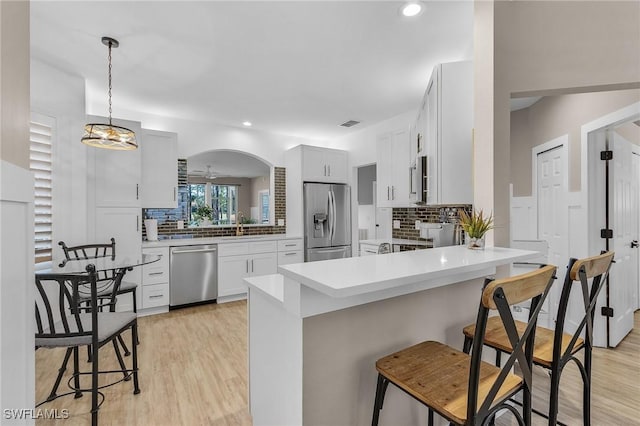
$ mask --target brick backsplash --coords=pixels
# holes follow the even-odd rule
[[[142,217],[158,219],[158,232],[159,236],[189,235],[195,238],[208,237],[230,236],[235,235],[235,227],[219,227],[191,228],[177,229],[177,220],[184,220],[186,226],[188,218],[189,197],[187,179],[187,159],[178,159],[178,207],[174,209],[142,209]],[[280,219],[286,220],[286,169],[281,167],[274,167],[274,208],[275,224]],[[244,235],[285,234],[286,226],[244,226]],[[146,230],[143,223],[142,234],[144,241],[146,238]]]
[[[392,219],[400,221],[400,229],[392,229],[392,237],[397,238],[415,240],[425,240],[420,237],[420,231],[415,229],[415,221],[418,220],[429,223],[439,223],[445,221],[453,223],[457,223],[458,219],[458,212],[461,208],[468,212],[472,210],[472,205],[449,205],[445,206],[425,207],[399,208],[393,208]]]

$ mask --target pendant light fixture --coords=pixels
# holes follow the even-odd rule
[[[95,147],[117,150],[133,150],[138,147],[135,134],[132,130],[112,124],[112,48],[116,48],[120,45],[118,41],[110,37],[102,37],[102,43],[108,47],[108,90],[109,120],[108,124],[89,123],[84,126],[84,134],[82,138],[82,142],[87,145]]]

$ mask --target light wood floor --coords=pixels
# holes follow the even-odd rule
[[[123,382],[104,390],[106,398],[99,412],[101,425],[214,425],[251,425],[251,418],[248,411],[247,382],[247,314],[245,301],[219,305],[207,305],[139,319],[141,343],[138,347],[139,353],[141,393],[134,396],[131,382]],[[592,425],[638,425],[640,417],[640,311],[635,313],[635,327],[618,348],[611,350],[596,348],[594,354],[592,417]],[[581,388],[578,370],[571,364],[563,374],[560,414],[560,420],[571,425],[581,425]],[[82,398],[64,397],[40,406],[47,409],[69,409],[70,418],[63,420],[37,420],[38,425],[85,425],[90,423],[90,394],[85,394]],[[40,350],[36,351],[36,400],[43,401],[48,394],[64,354],[63,350]],[[534,406],[545,411],[548,377],[543,369],[536,369],[536,388]],[[100,367],[116,368],[115,357],[110,346],[101,349]],[[504,415],[496,424],[507,425],[513,424]],[[545,419],[534,416],[535,425],[546,425]],[[88,367],[83,353],[81,367]]]

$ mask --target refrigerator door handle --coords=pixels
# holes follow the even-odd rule
[[[331,190],[330,188],[331,210],[331,226],[330,237],[333,243],[334,235],[335,237],[336,218],[337,212],[335,204],[335,195],[332,188]]]

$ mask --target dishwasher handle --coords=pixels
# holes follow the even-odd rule
[[[179,250],[174,250],[170,253],[173,254],[194,253],[196,253],[216,252],[218,248],[208,248],[206,249],[199,249]]]

